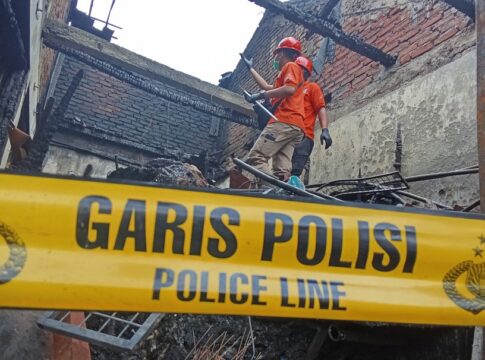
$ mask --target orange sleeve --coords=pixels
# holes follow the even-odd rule
[[[295,87],[296,88],[299,84],[303,82],[303,73],[300,67],[300,66],[293,62],[290,62],[286,64],[282,70],[283,74],[283,85]]]
[[[315,113],[318,114],[319,110],[324,107],[325,107],[325,104],[324,95],[320,87],[317,83],[312,83],[311,94],[311,102]]]

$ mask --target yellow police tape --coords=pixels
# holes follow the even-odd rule
[[[483,217],[446,212],[415,211],[388,207],[371,207],[286,200],[95,181],[0,174],[0,307],[231,314],[429,324],[485,325],[485,232],[485,222]]]

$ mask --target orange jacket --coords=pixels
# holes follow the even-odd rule
[[[275,111],[275,115],[281,122],[294,125],[304,130],[304,101],[303,86],[298,86],[304,82],[303,76],[303,72],[300,66],[293,62],[289,62],[284,65],[277,78],[274,85],[274,88],[278,88],[285,85],[296,88],[296,92],[291,96],[283,99],[283,100]],[[280,100],[276,98],[272,100],[273,105]],[[269,123],[275,122],[275,119],[270,119]]]
[[[317,83],[313,82],[306,81],[302,86],[304,95],[304,115],[305,113],[304,124],[305,128],[304,129],[305,136],[313,140],[314,138],[314,130],[316,118],[321,108],[325,107],[324,95],[320,87]]]

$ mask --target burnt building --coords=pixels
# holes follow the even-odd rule
[[[244,52],[246,56],[253,57],[256,70],[268,81],[275,78],[276,73],[272,68],[270,55],[280,39],[287,36],[294,36],[302,40],[305,55],[314,60],[317,74],[312,75],[327,95],[327,109],[330,119],[330,132],[334,140],[333,146],[326,151],[317,142],[312,155],[309,177],[309,183],[320,183],[341,179],[380,174],[398,169],[406,176],[469,167],[477,164],[476,129],[476,68],[475,25],[471,6],[461,8],[465,13],[449,5],[446,1],[430,0],[417,1],[397,0],[361,1],[351,0],[329,1],[291,1],[275,7],[276,2],[268,0],[254,1],[268,9]],[[432,181],[413,186],[413,191],[435,200],[451,204],[468,204],[478,198],[478,175]],[[236,124],[226,123],[224,127],[224,148],[226,158],[233,153],[243,158],[258,132]],[[240,86],[256,91],[258,87],[241,61],[233,73],[229,88],[237,92]],[[396,161],[397,141],[402,145]]]

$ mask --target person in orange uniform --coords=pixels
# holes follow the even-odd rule
[[[304,72],[305,83],[303,85],[305,118],[304,123],[304,136],[301,142],[297,145],[293,154],[291,176],[300,177],[311,153],[314,145],[314,130],[317,116],[322,130],[320,137],[320,141],[322,145],[325,143],[325,149],[328,149],[332,144],[332,139],[328,130],[328,120],[325,108],[324,94],[318,84],[309,80],[313,70],[313,64],[311,60],[305,57],[301,56],[295,60],[295,63],[301,66]]]
[[[246,59],[242,53],[241,56],[262,91],[254,94],[247,95],[245,100],[252,102],[262,99],[269,99],[274,105],[282,99],[274,113],[279,122],[271,118],[254,144],[248,155],[247,163],[264,172],[271,173],[269,166],[269,159],[272,158],[273,174],[279,179],[285,181],[290,177],[292,159],[294,148],[302,139],[304,130],[304,111],[303,100],[304,96],[302,86],[304,81],[302,68],[293,61],[301,54],[301,43],[293,37],[288,37],[281,40],[273,53],[273,66],[279,73],[273,86],[268,84],[256,71],[252,66],[252,60]]]

